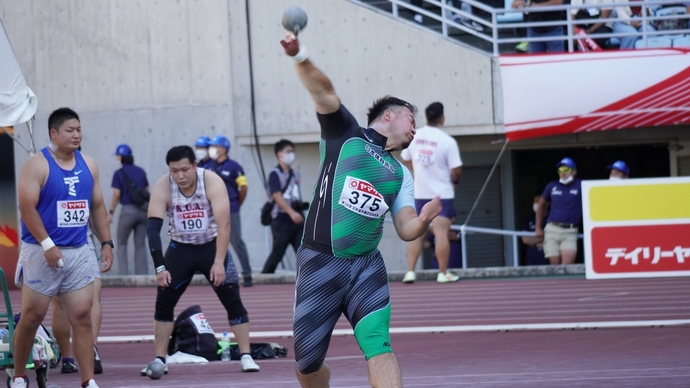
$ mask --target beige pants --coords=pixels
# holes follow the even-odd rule
[[[549,223],[544,229],[544,254],[546,258],[551,257],[560,256],[560,250],[568,250],[577,251],[577,228],[565,228]]]

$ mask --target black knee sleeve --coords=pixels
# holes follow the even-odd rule
[[[161,322],[174,322],[174,309],[181,296],[181,293],[171,287],[163,288],[159,287],[156,301],[154,319]]]
[[[231,326],[244,323],[248,323],[249,321],[246,309],[244,307],[240,297],[238,284],[234,283],[225,283],[215,289],[217,295],[227,312],[228,320]]]

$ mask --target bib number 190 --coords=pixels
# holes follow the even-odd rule
[[[203,223],[201,219],[190,219],[182,221],[183,229],[186,230],[198,230],[202,229]]]

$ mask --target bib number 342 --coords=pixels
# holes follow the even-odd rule
[[[89,207],[88,200],[74,200],[70,201],[57,201],[57,227],[82,227],[88,224],[89,214]]]

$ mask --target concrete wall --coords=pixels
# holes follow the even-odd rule
[[[491,59],[415,27],[343,0],[250,0],[248,14],[243,0],[65,1],[1,1],[0,15],[28,84],[38,96],[40,106],[36,115],[36,143],[39,148],[47,145],[47,116],[56,108],[67,105],[81,114],[85,153],[93,156],[99,165],[106,201],[110,203],[112,173],[119,167],[111,155],[119,142],[132,145],[136,164],[146,168],[151,184],[166,172],[163,155],[172,145],[191,144],[198,135],[225,134],[234,144],[229,155],[243,165],[249,178],[250,196],[242,210],[243,233],[254,269],[260,269],[267,255],[266,229],[258,223],[258,212],[265,199],[261,170],[254,144],[253,108],[265,173],[276,163],[271,144],[284,136],[298,143],[295,166],[302,171],[302,195],[310,197],[318,167],[318,126],[310,98],[297,79],[292,65],[277,42],[285,35],[279,21],[283,9],[297,4],[309,12],[310,22],[300,39],[308,47],[314,62],[330,76],[341,99],[362,124],[370,102],[388,93],[415,103],[421,110],[432,101],[442,101],[446,107],[447,126],[453,135],[501,133],[494,124]],[[392,227],[387,227],[381,247],[390,269],[404,269],[405,245],[398,239]],[[15,145],[17,176],[28,154]],[[28,144],[28,133],[22,126],[16,130],[19,140]],[[424,123],[423,113],[417,117],[420,124]]]

